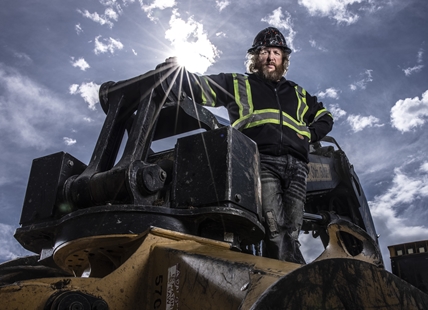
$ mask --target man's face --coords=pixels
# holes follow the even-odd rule
[[[265,48],[262,48],[259,53],[255,67],[261,75],[265,78],[273,81],[277,81],[281,78],[284,73],[283,58],[283,53],[282,49],[274,47],[269,47]]]

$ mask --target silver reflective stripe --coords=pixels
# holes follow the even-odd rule
[[[209,105],[214,107],[216,104],[216,94],[210,85],[207,77],[201,77],[200,80],[200,84],[202,96],[202,104],[205,105]]]
[[[252,101],[251,88],[247,76],[241,75],[237,75],[235,72],[231,75],[233,76],[234,92],[235,102],[239,108],[239,118],[242,118],[253,112],[253,105]]]

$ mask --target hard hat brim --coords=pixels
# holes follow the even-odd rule
[[[252,47],[246,52],[251,54],[264,47],[274,47],[282,49],[284,53],[291,54],[292,52],[292,50],[291,49],[287,47],[277,46],[271,45],[273,46],[262,46]]]

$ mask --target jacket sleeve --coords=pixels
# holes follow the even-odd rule
[[[230,91],[229,86],[232,83],[228,80],[233,78],[227,74],[222,73],[214,75],[201,75],[201,76],[185,71],[183,73],[183,91],[197,103],[213,107],[226,106],[229,101],[234,99]]]
[[[329,133],[332,129],[334,121],[331,113],[324,107],[322,102],[318,102],[317,97],[308,95],[307,100],[309,106],[308,127],[311,133],[311,142],[316,142],[320,140]]]

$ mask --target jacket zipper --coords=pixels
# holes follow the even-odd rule
[[[282,129],[283,123],[283,119],[282,110],[280,102],[277,91],[277,89],[275,86],[274,90],[277,101],[278,106],[280,114],[280,127],[279,125],[280,133],[280,142],[278,150],[278,156],[280,156],[282,151],[283,133],[283,127]]]

